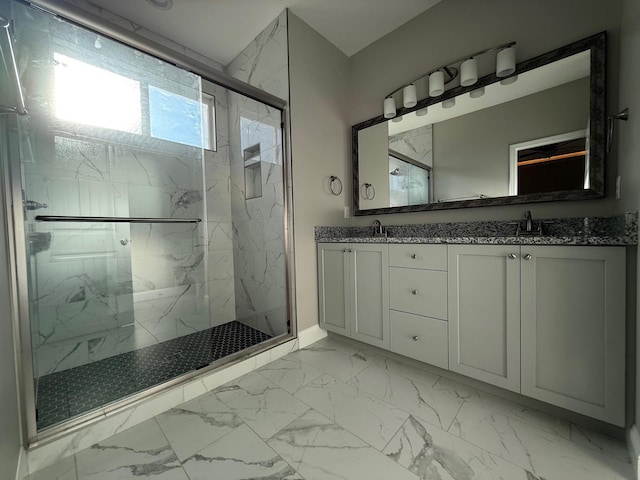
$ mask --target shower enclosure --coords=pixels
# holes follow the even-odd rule
[[[33,439],[104,412],[106,407],[188,374],[258,350],[290,336],[286,250],[285,166],[283,148],[283,105],[262,102],[233,90],[120,42],[16,0],[11,2],[11,12],[0,12],[10,20],[0,43],[4,62],[0,119],[5,195],[14,208],[16,280],[21,304],[22,368],[24,372],[29,436]]]

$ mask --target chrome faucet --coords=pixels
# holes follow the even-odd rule
[[[531,232],[532,230],[532,218],[531,213],[528,209],[525,213],[525,220],[526,224],[525,231],[527,232]]]
[[[380,220],[376,219],[374,222],[374,236],[381,236],[386,237],[387,233],[385,227],[381,224]]]

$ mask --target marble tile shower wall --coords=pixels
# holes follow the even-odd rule
[[[389,136],[389,148],[410,158],[429,166],[433,166],[433,125],[429,125],[396,134]]]
[[[215,97],[216,121],[216,151],[205,151],[205,180],[208,227],[208,268],[209,300],[211,315],[211,327],[233,321],[236,317],[236,303],[234,273],[234,250],[231,202],[231,182],[229,116],[229,93],[225,88],[211,84],[207,88],[207,92]]]
[[[286,269],[284,231],[284,185],[281,116],[280,111],[236,94],[229,94],[230,117],[231,203],[233,226],[235,284],[237,318],[250,326],[273,336],[285,333],[287,329]],[[226,69],[229,74],[288,101],[288,70],[287,17],[285,11],[266,28]],[[247,199],[245,180],[244,149],[260,145],[260,172],[261,196]]]

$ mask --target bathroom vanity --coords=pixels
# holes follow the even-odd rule
[[[371,229],[356,227],[343,228],[317,227],[320,325],[324,329],[451,371],[619,426],[624,426],[625,316],[625,246],[637,244],[637,215],[629,214],[620,217],[567,219],[555,219],[544,236],[517,236],[511,222],[484,222],[388,227],[388,236],[371,236]]]

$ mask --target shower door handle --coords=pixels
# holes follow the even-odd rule
[[[129,243],[129,239],[124,238],[120,240],[121,245],[124,246],[128,245]]]

